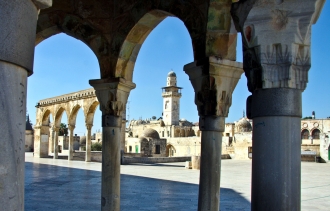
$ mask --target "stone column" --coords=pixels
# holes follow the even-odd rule
[[[58,143],[59,129],[61,128],[57,127],[53,127],[54,135],[54,154],[53,159],[58,159],[58,151],[59,153],[58,147]]]
[[[73,137],[75,126],[73,125],[68,125],[69,133],[69,145],[68,156],[68,160],[73,160],[74,146],[74,141]]]
[[[49,153],[53,153],[54,151],[54,134],[53,127],[50,127],[49,135],[50,133],[49,138]]]
[[[253,120],[252,187],[251,211],[265,210],[271,211],[280,210],[301,210],[301,147],[300,130],[301,108],[301,93],[306,87],[310,65],[310,47],[311,25],[316,22],[324,2],[323,0],[316,0],[306,1],[302,4],[300,0],[290,1],[270,1],[266,4],[256,3],[251,10],[245,20],[241,19],[236,23],[239,29],[243,34],[244,70],[248,80],[248,88],[252,94],[247,101],[247,117]]]
[[[24,154],[25,144],[25,126],[26,104],[27,76],[32,74],[36,25],[38,14],[38,8],[46,6],[41,4],[37,6],[33,3],[40,3],[38,0],[34,1],[29,0],[13,1],[0,0],[0,35],[0,117],[1,126],[0,131],[1,136],[0,143],[2,149],[0,155],[0,204],[2,210],[24,210],[24,180],[25,158]],[[45,4],[50,2],[43,1]]]
[[[93,125],[91,124],[86,124],[87,133],[86,134],[86,151],[85,160],[86,162],[90,162],[91,160],[91,130]]]
[[[106,211],[120,211],[120,178],[121,138],[122,116],[123,108],[127,101],[130,90],[136,87],[134,83],[126,81],[121,78],[113,78],[111,79],[90,80],[90,85],[94,87],[96,95],[100,104],[100,109],[102,112],[102,171],[101,204],[101,210]]]
[[[188,74],[195,91],[195,103],[197,106],[200,118],[199,123],[200,130],[202,131],[201,142],[200,179],[198,205],[198,210],[201,211],[207,210],[214,211],[219,211],[221,160],[222,132],[224,132],[225,126],[225,117],[227,117],[231,103],[232,93],[240,77],[243,72],[242,68],[242,64],[233,61],[225,60],[221,60],[211,57],[201,61],[194,62],[186,65],[185,64],[184,71]]]

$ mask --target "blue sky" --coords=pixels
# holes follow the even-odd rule
[[[172,70],[177,73],[178,86],[183,87],[181,102],[180,118],[184,118],[192,122],[198,122],[197,110],[194,101],[194,92],[187,75],[183,72],[183,66],[193,61],[193,55],[190,37],[183,23],[178,18],[167,18],[154,29],[147,38],[139,53],[134,70],[133,81],[137,85],[136,89],[132,90],[129,99],[129,108],[130,119],[149,118],[153,116],[160,117],[162,113],[162,106],[161,87],[165,86],[167,73]],[[35,124],[36,112],[35,105],[39,100],[85,89],[90,88],[88,80],[101,78],[97,59],[91,50],[82,42],[64,34],[59,34],[48,39],[39,44],[35,49],[34,74],[28,78],[27,109],[33,124]],[[316,25],[312,29],[312,67],[309,72],[309,82],[306,89],[303,93],[303,116],[310,116],[312,111],[316,112],[316,118],[325,118],[330,116],[330,72],[328,66],[330,59],[330,43],[329,39],[330,9],[329,1],[327,1]],[[233,122],[242,117],[246,99],[249,94],[246,85],[246,79],[244,73],[233,94],[232,105],[226,122]],[[83,136],[86,132],[84,124],[83,112],[79,110],[76,126],[75,133]],[[92,131],[101,130],[101,113],[98,108],[94,118],[94,125]],[[241,47],[240,42],[238,42],[237,51],[237,61],[242,62]],[[67,118],[64,114],[61,121],[67,124]]]

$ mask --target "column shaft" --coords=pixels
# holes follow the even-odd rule
[[[86,162],[90,162],[91,160],[91,130],[92,126],[88,125],[87,124],[87,129],[86,144],[86,151],[85,160]]]
[[[73,160],[74,146],[73,134],[74,132],[74,126],[69,125],[69,132],[70,130],[69,139],[69,145],[68,156],[68,160]]]
[[[301,119],[298,117],[271,116],[269,117],[258,117],[253,119],[253,148],[252,171],[252,211],[266,210],[270,211],[281,210],[300,210],[301,186],[300,187],[301,179],[301,152],[300,129]]]
[[[207,123],[203,129],[201,139],[201,150],[200,173],[199,193],[198,202],[198,211],[210,210],[211,211],[219,211],[220,191],[220,183],[221,161],[222,132],[220,132],[220,128],[223,128],[225,121],[225,117],[216,117],[218,118],[207,117]],[[204,120],[200,120],[200,124],[201,122]]]
[[[49,143],[49,153],[53,153],[54,151],[54,133],[53,128],[50,128]]]
[[[26,99],[27,71],[20,67],[10,63],[0,61],[0,122],[1,122],[0,131],[1,136],[0,141],[0,145],[2,148],[0,155],[0,202],[2,210],[24,210],[24,175],[25,163],[24,165],[25,158],[24,154],[25,144],[25,125],[26,103]]]
[[[102,188],[101,192],[102,196],[101,200],[102,206],[102,211],[120,211],[120,143],[121,131],[120,127],[103,127],[102,136]]]
[[[54,131],[54,154],[53,159],[58,159],[58,142],[59,128],[56,128]]]
[[[271,89],[262,89],[254,91],[252,95],[248,99],[248,116],[253,118],[253,136],[252,169],[252,186],[251,211],[267,210],[269,211],[282,210],[300,210],[301,190],[301,141],[300,136],[301,114],[301,90],[284,88],[275,88]]]

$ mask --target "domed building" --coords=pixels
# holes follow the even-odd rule
[[[250,122],[247,118],[244,117],[242,118],[236,123],[235,124],[235,133],[250,132],[252,131],[252,126]]]
[[[162,139],[159,137],[159,133],[155,130],[151,128],[145,128],[141,133],[138,138],[128,138],[126,139],[126,143],[127,151],[130,153],[140,154],[137,156],[146,157],[165,157],[166,155],[166,139]],[[133,153],[133,145],[135,150]]]

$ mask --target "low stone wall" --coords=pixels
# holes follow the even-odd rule
[[[102,162],[102,151],[92,151],[91,154],[91,161],[96,162]],[[74,160],[79,160],[84,161],[85,159],[85,153],[87,152],[83,151],[75,151],[73,156]]]
[[[192,161],[191,160],[191,156],[187,157],[123,157],[122,160],[122,164],[139,163],[148,163],[146,164],[161,163],[178,162]]]

